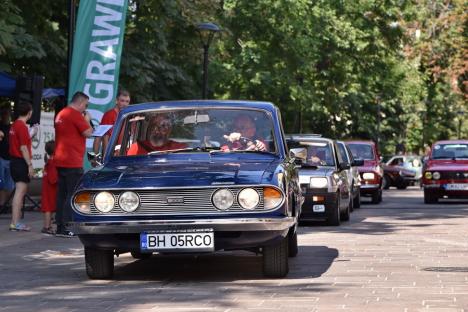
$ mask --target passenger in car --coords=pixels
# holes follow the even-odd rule
[[[146,140],[139,140],[131,145],[126,155],[145,155],[153,151],[163,151],[179,149],[188,147],[185,143],[177,142],[169,139],[171,134],[173,125],[171,120],[167,114],[159,114],[152,117],[149,122],[146,134]]]
[[[224,135],[224,137],[228,142],[228,144],[222,146],[221,150],[227,152],[233,150],[268,151],[266,144],[256,135],[257,130],[253,118],[245,114],[241,114],[236,117],[234,121],[234,131],[228,135]]]

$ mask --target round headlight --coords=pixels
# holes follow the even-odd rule
[[[230,208],[233,205],[234,201],[234,196],[230,190],[226,189],[220,189],[215,192],[212,196],[212,201],[215,207],[220,210],[226,210]]]
[[[138,195],[134,192],[128,191],[120,195],[119,200],[119,205],[121,209],[127,212],[131,212],[135,211],[138,207],[140,202]]]
[[[428,171],[426,173],[425,171],[424,177],[429,180],[432,179],[432,173]]]
[[[250,210],[254,209],[259,203],[260,199],[259,195],[257,191],[251,188],[244,188],[238,195],[238,201],[240,206],[245,209]]]
[[[437,172],[433,172],[432,175],[433,179],[437,180],[440,179],[441,176],[439,172],[435,171]]]
[[[100,211],[105,213],[109,212],[113,209],[115,202],[114,196],[111,193],[107,192],[100,192],[95,196],[94,200],[94,204],[96,208]]]
[[[375,174],[371,172],[367,172],[363,173],[363,179],[367,180],[371,180],[375,179]]]
[[[313,188],[323,188],[327,187],[328,183],[328,182],[327,178],[323,177],[312,177],[310,181],[310,187]]]

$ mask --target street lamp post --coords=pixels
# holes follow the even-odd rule
[[[197,24],[197,32],[199,33],[201,42],[202,43],[204,52],[203,57],[203,77],[202,94],[202,98],[205,99],[207,98],[208,80],[208,55],[209,47],[213,38],[216,33],[221,31],[219,27],[213,23],[208,22],[204,23]]]
[[[462,118],[465,113],[463,110],[461,110],[457,112],[458,116],[458,139],[461,139],[461,130],[462,122],[463,118]]]

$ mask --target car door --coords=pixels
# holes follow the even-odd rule
[[[351,198],[351,185],[348,179],[348,175],[350,175],[350,168],[346,169],[341,168],[340,164],[348,164],[349,168],[350,165],[340,152],[337,142],[333,144],[336,159],[337,175],[339,176],[340,186],[341,201],[342,207],[347,207]]]

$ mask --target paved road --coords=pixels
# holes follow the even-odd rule
[[[41,215],[36,212],[26,213],[26,220],[36,228],[34,233],[11,233],[7,231],[8,216],[0,214],[0,311],[69,311],[73,310],[132,311],[399,311],[468,311],[468,203],[443,202],[437,205],[423,205],[421,191],[415,188],[404,191],[389,190],[384,193],[384,202],[379,205],[364,204],[352,214],[351,220],[340,227],[330,227],[314,224],[301,227],[299,236],[300,252],[297,258],[291,260],[289,278],[276,280],[262,278],[260,257],[245,252],[223,253],[200,257],[154,257],[148,260],[133,260],[130,256],[122,255],[116,261],[115,279],[111,281],[89,281],[84,270],[82,249],[78,240],[43,236],[39,232]]]

